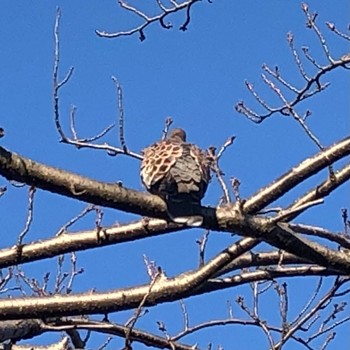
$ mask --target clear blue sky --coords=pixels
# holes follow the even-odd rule
[[[298,125],[289,118],[277,116],[261,125],[255,125],[233,110],[237,101],[243,99],[252,106],[257,106],[243,85],[245,79],[254,83],[266,100],[276,102],[276,98],[261,82],[259,76],[263,63],[279,67],[282,74],[296,84],[302,83],[292,59],[286,38],[287,32],[293,31],[296,47],[306,46],[326,64],[314,33],[305,27],[305,18],[299,1],[213,1],[213,5],[204,1],[193,7],[191,23],[185,33],[177,30],[184,18],[182,13],[170,18],[175,28],[167,31],[155,24],[145,30],[146,40],[141,43],[136,36],[110,40],[97,37],[95,29],[110,31],[126,30],[139,23],[136,17],[120,9],[114,1],[3,1],[0,13],[0,124],[7,134],[1,141],[2,146],[35,160],[105,181],[121,181],[128,187],[141,190],[138,161],[121,156],[113,158],[102,152],[84,149],[78,150],[58,142],[59,138],[54,126],[52,102],[53,28],[56,5],[60,6],[62,13],[60,32],[61,55],[60,70],[62,78],[70,66],[74,66],[75,72],[69,84],[61,90],[60,109],[62,123],[67,131],[69,110],[72,104],[77,105],[77,125],[82,137],[93,135],[117,119],[116,94],[111,75],[117,76],[124,91],[125,135],[128,147],[137,152],[160,137],[165,118],[171,115],[175,126],[185,127],[189,140],[203,147],[220,146],[230,135],[236,135],[236,142],[225,154],[221,163],[227,179],[233,175],[241,180],[241,197],[247,197],[317,150]],[[94,288],[104,290],[148,282],[142,259],[142,253],[154,260],[171,276],[196,267],[198,259],[196,240],[202,235],[202,230],[192,230],[162,237],[86,252],[78,253],[78,264],[85,267],[85,273],[77,279],[76,291],[85,291]],[[302,105],[302,109],[311,109],[310,126],[326,146],[349,134],[349,77],[341,70],[326,77],[332,84],[327,91]],[[38,191],[35,201],[35,220],[25,242],[51,237],[63,224],[82,210],[86,204]],[[13,246],[25,223],[27,190],[9,187],[0,207],[1,247]],[[260,331],[253,334],[250,328],[231,326],[216,329],[184,339],[186,343],[197,342],[203,348],[209,341],[226,348],[265,349],[267,345]],[[308,1],[311,8],[319,13],[318,22],[326,35],[335,58],[350,51],[348,44],[326,31],[325,21],[333,22],[344,31],[349,22],[350,5],[347,0]],[[187,302],[192,323],[225,316],[226,301],[246,291],[246,287],[194,298]],[[350,206],[345,188],[336,192],[322,207],[314,208],[297,220],[301,222],[320,225],[335,231],[341,230],[340,208]],[[172,335],[181,328],[180,305],[175,303],[154,308],[136,326],[149,325],[156,331],[155,319],[164,321]],[[209,240],[208,256],[212,256],[233,240],[226,235],[213,233]],[[56,259],[24,267],[29,275],[42,276],[49,266],[55,267]],[[107,209],[104,219],[105,225],[138,218]],[[291,193],[280,204],[287,204],[308,188],[326,177],[325,173]],[[215,206],[221,194],[215,179],[203,203]],[[315,281],[307,282],[298,278],[293,288],[292,306],[299,306],[300,285],[314,285]],[[339,333],[338,340],[330,349],[337,349],[350,340],[349,334]],[[93,228],[94,220],[92,216],[75,226],[76,230]],[[104,139],[111,144],[118,145],[117,128]],[[131,312],[116,316],[118,322],[126,322]],[[102,336],[89,347],[97,347],[104,341]],[[110,347],[121,345],[117,340]],[[275,298],[273,306],[276,311],[277,302]],[[255,340],[252,334],[260,336]],[[53,337],[43,339],[49,342]]]

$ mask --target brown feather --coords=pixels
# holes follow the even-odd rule
[[[204,195],[210,180],[210,166],[206,152],[194,145],[186,142],[186,133],[181,129],[173,129],[165,140],[160,141],[150,146],[143,151],[144,157],[141,166],[141,179],[147,190],[152,193],[160,196],[167,201],[169,214],[174,221],[186,223],[191,222],[199,222],[193,219],[193,208],[200,206],[200,202]]]

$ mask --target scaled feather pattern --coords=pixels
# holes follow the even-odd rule
[[[164,139],[150,146],[143,151],[144,157],[141,166],[141,178],[144,185],[148,191],[163,198],[167,203],[169,216],[174,222],[186,224],[190,226],[200,226],[204,220],[198,213],[201,204],[201,200],[204,196],[210,181],[210,164],[207,152],[202,150],[195,145],[186,142],[186,132],[182,129],[172,129],[166,139]]]

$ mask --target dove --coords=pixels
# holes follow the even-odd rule
[[[155,143],[143,150],[143,157],[140,174],[142,182],[147,190],[151,193],[159,196],[165,200],[169,217],[174,222],[191,226],[200,226],[203,222],[203,218],[200,213],[201,200],[204,196],[211,178],[210,171],[210,164],[207,152],[202,150],[197,146],[186,141],[186,133],[183,129],[177,128],[171,130],[165,139]]]

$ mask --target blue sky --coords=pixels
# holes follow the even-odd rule
[[[241,180],[241,197],[247,197],[307,157],[318,151],[293,119],[277,116],[260,125],[255,125],[233,110],[238,99],[258,108],[243,84],[246,79],[252,82],[267,101],[276,102],[275,98],[259,78],[262,64],[266,63],[272,67],[278,65],[282,74],[296,84],[303,83],[292,60],[286,37],[288,32],[294,32],[296,47],[308,46],[322,64],[326,62],[314,33],[305,27],[305,18],[299,1],[213,1],[213,5],[204,1],[193,6],[191,22],[186,33],[177,30],[184,20],[183,13],[169,18],[175,27],[168,31],[155,24],[145,30],[146,40],[141,43],[136,35],[117,39],[102,39],[95,34],[95,29],[110,31],[126,30],[139,23],[138,18],[120,9],[115,1],[22,1],[3,1],[0,13],[0,124],[7,134],[1,141],[2,146],[32,159],[104,181],[121,181],[128,187],[141,190],[138,161],[121,156],[113,158],[96,150],[76,150],[71,146],[60,144],[57,132],[54,127],[52,102],[53,32],[55,9],[58,4],[62,12],[60,35],[61,52],[60,71],[62,78],[72,65],[75,69],[72,79],[61,91],[60,112],[62,123],[68,132],[68,118],[70,106],[77,105],[77,127],[82,137],[92,136],[117,119],[116,94],[111,75],[118,77],[124,91],[125,135],[128,147],[136,152],[160,138],[165,118],[171,115],[175,126],[185,127],[189,140],[203,147],[220,146],[231,134],[237,137],[220,162],[227,178],[234,176]],[[85,267],[85,273],[77,279],[76,291],[85,291],[94,288],[104,290],[147,282],[142,253],[155,261],[171,276],[196,267],[198,259],[196,240],[203,232],[199,229],[165,236],[87,252],[78,253],[78,264]],[[310,126],[324,145],[329,145],[349,134],[349,78],[342,70],[327,75],[331,88],[300,106],[300,111],[311,108]],[[26,242],[51,237],[63,224],[82,210],[86,204],[38,191],[35,201],[35,218]],[[10,187],[0,207],[1,247],[13,246],[25,222],[27,189]],[[325,30],[325,21],[333,22],[344,31],[349,22],[350,4],[344,0],[308,1],[309,7],[319,13],[318,22],[326,37],[335,58],[348,52],[350,45]],[[335,231],[341,230],[340,208],[349,206],[346,188],[338,189],[325,205],[312,209],[297,220],[323,226]],[[226,329],[219,328],[184,339],[188,342],[199,342],[202,347],[209,341],[230,349],[234,340],[236,348],[256,349],[250,328],[231,326]],[[215,312],[216,318],[225,317],[226,299],[233,300],[247,289],[234,289],[208,296],[192,298],[188,303],[192,321],[207,320]],[[150,325],[156,331],[155,319],[167,322],[169,332],[175,332],[181,325],[180,305],[176,303],[155,308],[137,326]],[[233,239],[223,234],[211,234],[207,256],[213,256]],[[288,195],[279,205],[287,204],[306,190],[327,177],[324,172]],[[104,219],[105,225],[126,221],[137,217],[106,209]],[[203,203],[214,206],[221,195],[218,185],[214,180]],[[26,267],[33,275],[41,276],[50,266],[55,267],[56,261],[52,260]],[[92,216],[76,224],[75,230],[93,228],[94,220]],[[313,286],[315,282],[298,279],[292,287],[298,300],[301,284]],[[119,146],[116,128],[106,136],[105,141]],[[115,316],[121,322],[125,322],[130,312]],[[343,334],[342,343],[350,341],[349,335]],[[260,348],[267,348],[260,334]],[[92,347],[104,342],[101,337]]]

